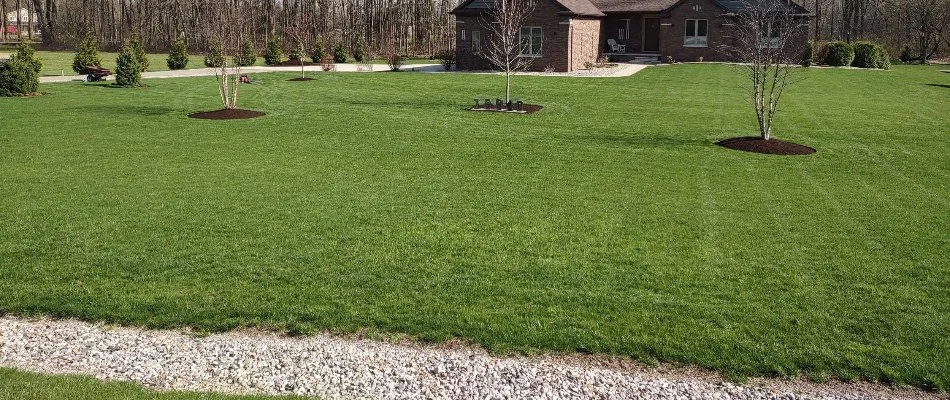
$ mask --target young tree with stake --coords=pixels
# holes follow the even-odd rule
[[[213,0],[209,2],[211,20],[206,25],[208,30],[207,35],[213,42],[220,43],[223,61],[216,70],[216,79],[218,83],[219,93],[224,109],[232,110],[237,108],[239,80],[242,69],[241,65],[235,62],[233,56],[238,54],[244,34],[244,20],[241,9],[231,6],[227,0]]]
[[[505,99],[506,103],[511,101],[511,75],[516,72],[526,70],[532,62],[533,58],[523,56],[524,52],[524,44],[521,37],[521,30],[534,10],[534,0],[495,0],[493,8],[486,13],[482,25],[489,35],[488,41],[482,49],[482,56],[491,64],[503,72],[505,76]]]
[[[752,103],[756,114],[758,127],[762,139],[770,141],[773,131],[773,125],[782,95],[788,86],[795,82],[793,75],[796,71],[804,49],[796,48],[799,36],[807,34],[807,20],[803,20],[791,7],[790,3],[784,0],[746,0],[742,11],[729,16],[734,20],[731,32],[722,47],[740,66],[745,72],[748,80]]]

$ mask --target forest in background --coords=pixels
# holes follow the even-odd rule
[[[342,43],[351,50],[361,38],[371,53],[380,54],[396,52],[407,55],[431,55],[454,46],[454,19],[449,13],[460,0],[223,0],[244,18],[244,28],[258,45],[262,46],[269,34],[281,35],[285,47],[290,48],[298,36],[308,47],[319,41],[329,45]],[[208,46],[210,34],[209,24],[215,24],[214,3],[222,0],[0,0],[0,10],[28,9],[37,16],[36,27],[42,34],[33,36],[47,48],[73,48],[87,32],[95,36],[103,48],[116,49],[133,34],[139,35],[148,50],[165,52],[177,35],[184,37],[193,51],[202,51]],[[816,15],[810,27],[811,39],[820,41],[843,40],[848,41],[869,40],[884,44],[895,58],[907,46],[913,58],[947,55],[950,48],[950,0],[799,0]],[[29,21],[21,21],[23,34],[32,34]]]

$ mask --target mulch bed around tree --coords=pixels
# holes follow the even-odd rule
[[[490,112],[494,112],[514,114],[529,114],[542,110],[543,106],[531,104],[523,104],[523,111],[507,111],[507,109],[498,110],[493,107],[491,108],[481,108],[483,107],[476,108],[472,107],[467,109],[470,111]]]
[[[265,113],[256,111],[237,109],[224,109],[208,112],[200,112],[189,114],[189,118],[201,119],[218,120],[249,119],[265,116]]]
[[[293,82],[310,81],[314,80],[314,78],[298,77],[296,78],[288,79],[287,81]]]
[[[783,155],[807,155],[815,153],[815,149],[805,146],[776,139],[765,140],[760,137],[738,137],[724,140],[716,143],[716,144],[726,148],[737,150],[764,154]]]
[[[286,67],[291,67],[289,66],[299,67],[301,66],[300,61],[287,60],[279,63],[273,66]],[[304,61],[303,64],[305,66],[312,66],[321,65],[315,63],[309,62]]]

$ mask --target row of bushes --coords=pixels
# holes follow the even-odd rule
[[[828,42],[810,42],[805,50],[802,65],[807,67],[816,62],[830,66],[850,66],[862,68],[890,69],[890,57],[887,51],[883,46],[867,41],[857,42],[853,45],[843,41]]]

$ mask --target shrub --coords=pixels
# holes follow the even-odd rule
[[[289,60],[296,62],[302,61],[304,52],[302,43],[298,41],[291,52],[289,56]]]
[[[357,41],[354,49],[353,54],[354,59],[358,62],[362,62],[366,61],[365,41],[361,36]]]
[[[204,66],[212,68],[219,68],[223,66],[225,62],[223,54],[222,45],[220,41],[216,39],[212,39],[209,45],[208,51],[206,52],[204,60]]]
[[[889,69],[890,65],[889,55],[886,50],[882,46],[869,42],[857,42],[853,47],[855,55],[851,65],[855,67],[863,68]]]
[[[828,47],[828,43],[821,41],[814,41],[813,44],[813,64],[824,64],[827,57]]]
[[[325,46],[322,41],[318,41],[311,52],[310,56],[314,63],[322,63],[322,62],[327,54]]]
[[[393,52],[387,55],[387,63],[389,67],[390,71],[396,72],[400,71],[400,68],[404,65],[405,61],[405,57],[401,55],[396,52]]]
[[[87,33],[80,43],[80,46],[74,58],[72,67],[75,72],[79,74],[87,74],[87,66],[101,66],[101,60],[99,56],[96,41],[92,36],[93,35]]]
[[[447,49],[441,51],[437,53],[436,57],[441,65],[445,71],[450,71],[452,67],[456,62],[456,51],[453,49]]]
[[[129,42],[130,47],[131,46],[133,54],[136,58],[138,62],[141,72],[147,71],[150,63],[143,45],[141,41],[137,35],[134,35]]]
[[[253,41],[250,36],[245,36],[239,55],[235,58],[235,62],[237,65],[243,67],[255,65],[257,56],[256,55]]]
[[[117,64],[115,85],[122,87],[136,87],[141,86],[141,73],[142,71],[133,41],[129,40],[124,45],[116,60]]]
[[[43,63],[36,57],[36,52],[32,45],[32,43],[29,39],[21,38],[15,55],[22,61],[30,65],[37,74],[42,70]]]
[[[845,42],[837,41],[835,42],[828,43],[827,48],[827,54],[824,61],[829,66],[850,66],[855,56],[853,47]]]
[[[905,63],[909,63],[913,58],[911,54],[911,50],[909,46],[905,46],[901,52],[899,59],[901,62]]]
[[[170,70],[181,70],[186,68],[190,60],[187,50],[187,43],[183,37],[178,37],[173,43],[168,57],[166,61],[167,65]]]
[[[802,67],[809,67],[812,65],[814,57],[814,43],[809,41],[806,45],[801,62]]]
[[[280,39],[275,35],[270,35],[267,40],[265,52],[264,57],[265,64],[271,66],[281,63],[283,57],[282,46]]]
[[[39,81],[39,73],[36,69],[34,64],[27,59],[23,58],[18,55],[13,55],[10,59],[0,65],[0,97],[24,96],[37,92]]]
[[[338,42],[334,48],[333,55],[334,62],[339,63],[346,63],[348,58],[347,50],[342,42]]]
[[[319,61],[323,71],[328,72],[334,70],[335,67],[333,58],[328,54],[327,54],[323,56],[323,58]]]

